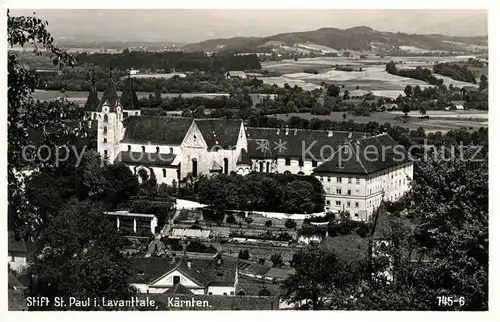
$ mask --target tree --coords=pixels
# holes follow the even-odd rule
[[[302,309],[311,309],[316,310],[327,309],[332,299],[336,297],[336,293],[347,288],[358,279],[361,275],[357,269],[351,269],[348,264],[343,262],[333,253],[317,247],[310,246],[301,250],[292,257],[291,265],[295,270],[294,274],[288,276],[283,282],[281,287],[283,291],[282,299],[291,304],[296,304]]]
[[[273,254],[270,258],[270,259],[272,263],[273,267],[279,267],[283,266],[283,259],[281,255],[282,254]]]
[[[481,75],[480,80],[479,89],[480,91],[488,88],[488,77],[484,75]]]
[[[426,106],[425,104],[421,104],[420,107],[420,114],[421,114],[423,115],[421,116],[426,115],[427,109],[426,111]]]
[[[272,220],[268,220],[265,222],[265,226],[269,228],[270,227],[272,226]]]
[[[337,97],[340,93],[340,88],[337,86],[332,84],[328,86],[327,93],[328,96]]]
[[[342,115],[344,121],[346,119],[347,115],[348,114],[344,113]]]
[[[226,223],[231,224],[236,224],[236,220],[233,214],[229,214],[226,218]]]
[[[297,225],[295,221],[289,218],[290,219],[287,219],[285,223],[285,227],[291,229],[295,228]]]
[[[343,100],[345,100],[349,99],[349,91],[347,90],[344,91]]]
[[[259,290],[258,295],[259,296],[270,296],[271,294],[271,293],[267,287],[265,286]]]
[[[54,306],[54,297],[98,298],[103,297],[108,299],[123,300],[129,299],[135,294],[135,290],[127,282],[131,275],[131,263],[120,253],[120,249],[124,244],[124,240],[118,233],[115,226],[104,213],[103,207],[90,201],[76,203],[72,202],[65,205],[56,216],[41,233],[37,241],[34,259],[28,270],[31,279],[28,291],[28,296],[47,296],[50,301],[47,307],[41,308],[49,310],[60,309]]]
[[[407,123],[408,121],[408,114],[411,110],[409,103],[404,102],[402,107],[402,111],[405,115],[405,119]]]
[[[413,94],[413,88],[409,85],[407,85],[404,90],[404,92],[407,97],[411,97]]]
[[[247,224],[251,224],[253,221],[254,220],[250,217],[247,217],[246,216],[245,221]]]
[[[238,257],[239,259],[248,260],[249,260],[250,256],[249,251],[246,249],[242,250],[240,250]]]

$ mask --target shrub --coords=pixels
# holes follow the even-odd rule
[[[271,227],[272,225],[272,220],[268,220],[265,222],[265,226],[267,227]]]
[[[236,224],[236,220],[233,214],[229,214],[226,218],[226,223],[231,224]]]
[[[240,250],[238,257],[239,259],[248,260],[250,257],[249,251],[246,249],[244,250]]]
[[[287,219],[285,223],[285,227],[291,229],[295,228],[297,225],[295,221],[289,218],[290,219]]]
[[[245,220],[246,223],[251,224],[253,221],[254,220],[250,217],[246,217]]]

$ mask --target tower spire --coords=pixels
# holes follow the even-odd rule
[[[109,71],[109,77],[111,80],[112,76],[112,67],[110,64]]]

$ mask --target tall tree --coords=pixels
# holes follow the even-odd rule
[[[99,205],[88,201],[77,203],[71,202],[65,205],[57,215],[41,233],[36,248],[36,255],[28,270],[31,279],[28,291],[28,296],[40,297],[45,296],[51,301],[47,307],[34,309],[41,310],[65,309],[54,307],[54,297],[62,297],[66,299],[73,297],[84,299],[88,298],[129,299],[137,291],[127,283],[131,273],[130,262],[120,252],[123,241],[113,224],[104,213],[103,208]]]

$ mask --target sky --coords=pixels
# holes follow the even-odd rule
[[[178,9],[134,10],[69,10],[65,9],[51,10],[34,10],[12,10],[11,15],[33,15],[34,11],[38,17],[49,22],[49,30],[56,39],[63,37],[83,40],[160,41],[168,41],[190,43],[216,38],[229,38],[237,36],[270,36],[278,33],[314,30],[325,27],[348,28],[356,26],[367,26],[380,31],[428,34],[433,33],[462,36],[487,35],[487,10],[481,10],[305,10],[301,9],[295,10],[182,10]]]

